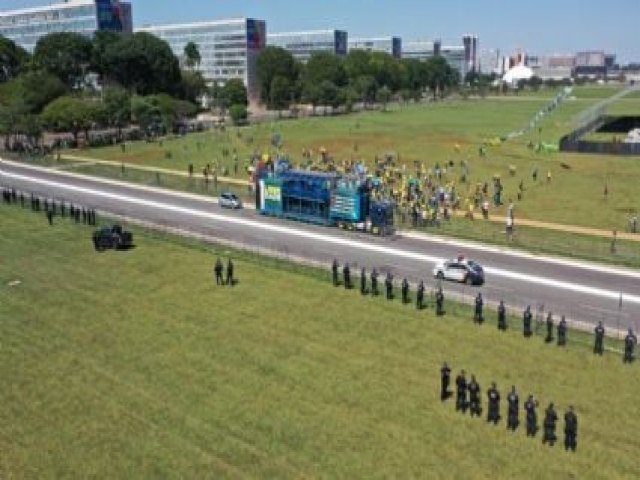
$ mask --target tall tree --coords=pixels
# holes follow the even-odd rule
[[[114,127],[118,129],[118,135],[120,138],[122,129],[128,125],[131,120],[131,98],[128,92],[124,89],[120,87],[109,87],[104,90],[103,103],[104,101],[104,113],[109,126]]]
[[[79,133],[83,131],[87,132],[91,128],[95,118],[95,108],[87,101],[79,98],[68,96],[62,96],[50,103],[44,110],[42,114],[42,119],[45,125],[50,129],[57,132],[68,132],[72,133],[76,142],[78,141]]]
[[[198,45],[191,41],[186,44],[184,51],[185,64],[188,68],[193,69],[199,66],[201,62],[201,56]]]
[[[282,48],[269,46],[262,50],[259,55],[257,62],[257,75],[260,86],[260,97],[262,102],[268,105],[271,101],[272,97],[271,89],[275,78],[280,77],[288,82],[293,87],[297,83],[300,69],[291,53]]]
[[[273,78],[270,88],[270,96],[268,106],[270,109],[283,110],[289,108],[293,94],[293,89],[291,83],[287,78],[278,75]]]
[[[248,101],[247,90],[242,80],[238,79],[231,79],[226,82],[223,88],[222,94],[224,98],[225,102],[227,106],[237,105],[241,105],[248,106]]]
[[[365,50],[356,49],[349,52],[344,61],[344,67],[351,85],[355,85],[359,77],[371,75],[373,74],[371,62],[371,53]]]
[[[339,87],[347,85],[347,75],[341,58],[329,52],[319,52],[313,54],[306,65],[305,74],[305,83],[319,85],[324,81],[328,81]]]
[[[91,40],[85,36],[78,33],[66,32],[52,33],[40,38],[36,45],[33,57],[34,65],[55,75],[70,89],[78,85],[88,71],[91,63],[93,46]]]
[[[13,41],[0,35],[0,82],[5,82],[15,77],[21,70],[26,63],[30,60],[30,56],[26,50],[19,46]]]
[[[141,95],[160,93],[178,94],[181,88],[181,74],[178,60],[167,43],[151,34],[144,32],[140,32],[130,35],[122,35],[118,41],[109,45],[104,53],[105,69],[105,75],[131,91]]]
[[[200,71],[196,71],[186,70],[182,72],[182,92],[181,97],[191,102],[197,102],[203,94],[207,93],[208,90],[206,81]]]

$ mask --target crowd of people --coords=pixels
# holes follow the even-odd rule
[[[482,417],[482,404],[481,387],[474,374],[468,380],[465,370],[461,370],[455,379],[455,401],[456,411],[463,413],[469,412],[472,417]],[[573,406],[569,406],[564,416],[564,445],[566,450],[576,451],[577,447],[578,421],[577,415]],[[486,393],[487,401],[487,422],[497,426],[501,420],[501,395],[496,383],[492,382]],[[520,399],[516,387],[512,386],[506,398],[507,402],[507,417],[506,428],[514,433],[520,425]],[[542,443],[553,446],[557,440],[556,429],[558,418],[554,403],[550,402],[544,414]],[[539,404],[533,395],[529,394],[523,406],[526,420],[526,436],[535,437],[539,429],[537,409]],[[445,362],[441,368],[441,400],[444,402],[454,394],[449,390],[451,379],[451,367]]]

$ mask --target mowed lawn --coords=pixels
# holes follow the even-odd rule
[[[640,420],[637,415],[638,365],[624,367],[618,354],[595,358],[586,348],[545,346],[539,337],[527,342],[514,330],[499,336],[494,324],[475,329],[468,318],[435,318],[431,309],[418,313],[414,307],[368,298],[330,286],[327,273],[234,253],[240,283],[234,288],[214,287],[210,269],[217,254],[227,257],[225,249],[134,229],[137,248],[127,252],[93,253],[88,227],[59,223],[50,229],[43,216],[0,204],[3,234],[0,238],[0,478],[439,478],[637,478]],[[484,391],[495,379],[505,399],[508,386],[517,385],[522,398],[531,391],[541,400],[541,412],[552,399],[562,413],[569,404],[575,404],[580,422],[577,454],[541,445],[541,437],[527,439],[521,427],[515,434],[506,432],[504,421],[496,427],[454,412],[453,401],[442,404],[439,398],[439,369],[443,360],[476,374]]]
[[[323,147],[337,160],[363,160],[371,167],[375,158],[391,152],[399,155],[399,164],[407,165],[407,172],[414,172],[416,163],[432,169],[453,162],[444,177],[445,181],[455,183],[458,191],[465,199],[473,196],[478,183],[492,183],[493,176],[500,176],[504,184],[503,200],[517,199],[518,186],[522,180],[525,190],[522,201],[517,202],[516,214],[523,218],[560,223],[622,230],[626,227],[629,216],[640,212],[640,198],[635,180],[640,177],[640,158],[552,153],[537,153],[528,146],[529,141],[555,143],[574,128],[579,113],[617,91],[611,87],[584,87],[576,89],[574,98],[568,100],[540,124],[541,128],[499,146],[489,147],[486,158],[480,158],[478,151],[483,141],[502,136],[527,126],[538,110],[548,104],[557,91],[546,88],[532,96],[491,97],[486,99],[450,100],[434,104],[404,107],[394,106],[387,112],[370,112],[338,117],[322,117],[267,123],[239,129],[230,128],[225,132],[208,132],[156,143],[141,142],[129,144],[124,155],[119,146],[85,151],[86,156],[187,171],[188,164],[192,162],[199,177],[205,164],[218,165],[219,176],[225,167],[228,175],[234,176],[233,150],[239,154],[238,178],[247,178],[245,167],[252,152],[274,152],[270,142],[274,134],[280,134],[284,150],[295,163],[300,163],[303,149],[311,149],[316,156]],[[616,112],[640,112],[638,98],[624,99],[609,108]],[[461,163],[464,159],[470,164],[468,183],[461,183]],[[505,206],[492,212],[503,214]],[[532,173],[537,170],[538,178],[534,182]],[[547,184],[547,173],[551,173],[551,182]],[[231,153],[223,157],[225,149]],[[605,186],[609,195],[604,196]]]

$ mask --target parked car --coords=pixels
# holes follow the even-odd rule
[[[125,249],[133,247],[133,237],[132,233],[123,230],[121,226],[115,223],[114,225],[106,226],[94,232],[93,237],[94,248],[98,251],[102,251],[106,249]]]
[[[241,200],[236,194],[225,192],[220,195],[219,200],[219,205],[223,208],[240,209],[244,208]]]
[[[456,259],[443,262],[439,264],[434,268],[433,273],[434,277],[440,280],[456,281],[462,283],[466,283],[472,285],[481,285],[485,283],[485,278],[483,268],[477,263],[471,260],[468,260],[461,256]]]

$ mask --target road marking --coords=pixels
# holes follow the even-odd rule
[[[521,258],[559,265],[577,268],[592,271],[633,278],[640,279],[640,271],[622,267],[612,267],[595,263],[579,261],[557,257],[538,255],[522,251],[505,248],[483,245],[473,242],[441,237],[418,232],[402,231],[398,234],[407,238],[445,245],[450,245],[455,247],[500,254],[512,257]]]
[[[346,238],[332,236],[327,234],[295,229],[282,225],[261,222],[254,220],[237,217],[227,216],[151,200],[147,200],[122,194],[116,194],[93,189],[66,184],[55,181],[42,179],[35,179],[19,174],[0,171],[2,175],[24,181],[68,190],[91,195],[188,215],[230,224],[234,224],[327,243],[337,245],[410,259],[433,264],[439,263],[443,259],[416,252],[399,250],[382,245],[372,244]],[[613,291],[525,274],[497,268],[486,267],[485,272],[497,276],[514,280],[605,298],[619,300],[621,293]],[[640,304],[640,296],[628,294],[622,295],[626,302]]]

